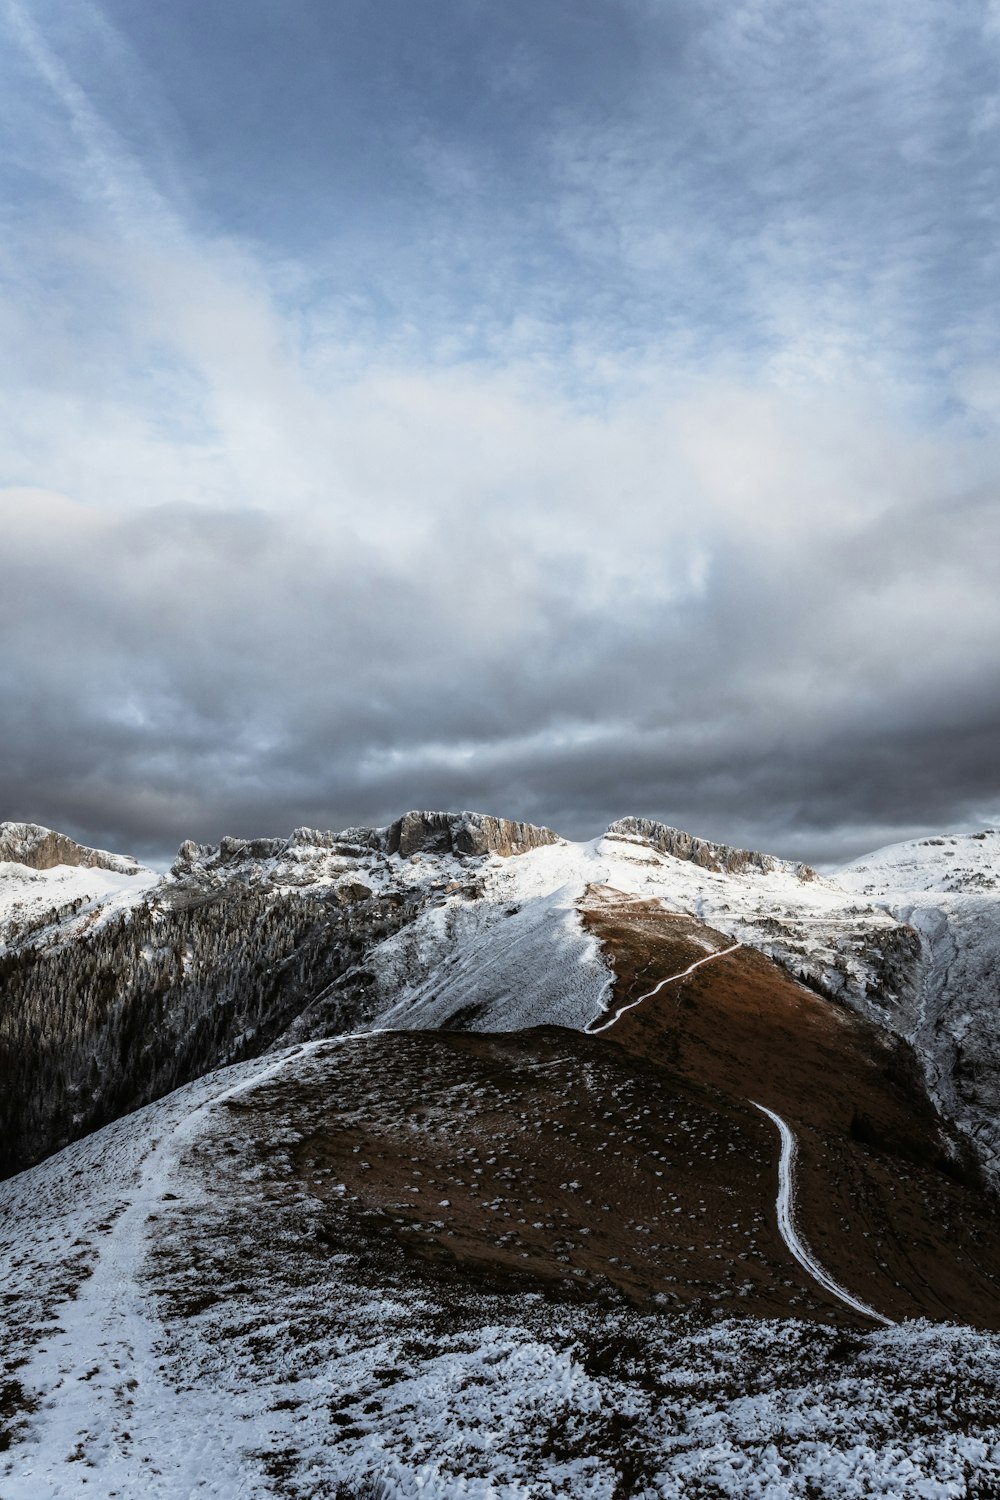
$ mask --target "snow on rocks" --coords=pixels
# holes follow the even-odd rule
[[[44,870],[59,866],[71,866],[103,869],[126,875],[141,874],[142,868],[134,857],[121,855],[81,845],[67,836],[35,823],[0,822],[0,861],[18,863],[37,870]]]
[[[996,1029],[997,974],[1000,969],[1000,831],[989,829],[977,833],[929,837],[889,846],[834,872],[832,878],[840,888],[879,906],[919,936],[918,982],[891,1017],[891,1024],[914,1045],[923,1062],[934,1097],[943,1111],[967,1133],[994,1180],[1000,1182],[1000,1042]]]
[[[92,927],[112,911],[127,910],[142,901],[160,878],[153,870],[118,871],[100,866],[57,865],[40,869],[12,860],[0,861],[0,955],[10,947],[29,942],[33,944],[70,941]]]

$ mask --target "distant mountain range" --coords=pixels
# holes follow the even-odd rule
[[[10,1320],[6,1495],[120,1493],[156,1463],[162,1496],[194,1494],[174,1424],[230,1455],[233,1495],[626,1495],[927,1494],[1000,1438],[995,1329],[1000,1329],[1000,1042],[1000,833],[992,829],[895,845],[830,874],[628,817],[587,843],[486,814],[411,812],[387,827],[183,846],[165,876],[33,824],[0,823],[0,1142],[8,1264]],[[899,1392],[863,1490],[857,1452],[894,1378]],[[965,1328],[966,1391],[947,1398],[952,1324]],[[798,1400],[816,1406],[812,1449],[789,1415]],[[729,1409],[751,1386],[761,1392],[753,1422]]]

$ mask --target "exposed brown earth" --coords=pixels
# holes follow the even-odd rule
[[[856,1295],[892,1318],[922,1316],[1000,1327],[1000,1251],[997,1244],[997,1206],[929,1103],[915,1062],[906,1046],[848,1010],[819,997],[754,950],[742,948],[698,968],[624,1014],[600,1037],[649,1064],[721,1096],[739,1127],[767,1151],[771,1216],[778,1149],[777,1132],[748,1102],[764,1104],[781,1114],[798,1136],[797,1196],[799,1228],[829,1272]],[[583,920],[601,940],[618,976],[614,1006],[625,1004],[709,951],[725,949],[732,940],[691,918],[607,890],[590,892]],[[789,1272],[799,1281],[806,1276],[789,1255]]]
[[[752,1120],[747,1127],[723,1098],[599,1038],[548,1026],[501,1036],[409,1032],[369,1038],[363,1062],[346,1049],[336,1057],[341,1111],[307,1097],[302,1085],[282,1082],[283,1108],[290,1088],[303,1092],[294,1112],[306,1135],[294,1154],[310,1194],[353,1208],[353,1217],[380,1256],[388,1238],[399,1245],[401,1274],[412,1257],[449,1275],[470,1276],[477,1288],[506,1286],[583,1299],[621,1294],[634,1304],[689,1305],[694,1302],[776,1316],[794,1309],[832,1321],[840,1320],[786,1264],[787,1257],[772,1220],[771,1142]]]
[[[775,1225],[778,1135],[751,1100],[779,1111],[799,1137],[797,1188],[799,1229],[825,1266],[850,1291],[893,1319],[920,1316],[1000,1327],[1000,1271],[995,1203],[948,1155],[949,1143],[903,1047],[871,1025],[806,989],[760,955],[742,948],[703,965],[630,1011],[599,1036],[548,1027],[507,1035],[412,1033],[370,1037],[360,1055],[346,1047],[336,1058],[338,1102],[302,1098],[303,1139],[294,1157],[311,1193],[350,1210],[362,1238],[383,1262],[388,1245],[414,1271],[565,1296],[591,1298],[622,1294],[636,1305],[702,1305],[763,1316],[789,1314],[861,1327],[865,1321],[815,1284],[789,1253]],[[592,891],[585,917],[617,968],[616,1008],[731,941],[691,918],[667,913],[657,906]]]
[[[965,1180],[905,1049],[877,1028],[806,989],[755,951],[740,949],[709,961],[628,1011],[600,1035],[547,1026],[503,1035],[425,1032],[375,1034],[322,1053],[300,1077],[291,1072],[229,1105],[264,1147],[272,1133],[308,1200],[325,1206],[309,1235],[319,1256],[349,1252],[369,1264],[372,1285],[448,1286],[450,1297],[515,1288],[557,1298],[768,1316],[792,1315],[857,1328],[872,1326],[816,1284],[791,1255],[778,1233],[775,1211],[779,1142],[775,1127],[752,1106],[755,1100],[781,1113],[798,1137],[797,1189],[799,1230],[830,1273],[851,1292],[891,1318],[926,1317],[1000,1328],[1000,1261],[995,1204],[969,1172]],[[584,918],[617,970],[615,1010],[732,941],[691,918],[605,890],[590,892]],[[275,1109],[293,1133],[265,1126]]]

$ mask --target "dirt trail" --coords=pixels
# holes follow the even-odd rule
[[[815,1257],[801,1238],[795,1220],[795,1182],[794,1171],[797,1152],[795,1137],[791,1127],[774,1111],[754,1101],[750,1101],[776,1125],[781,1142],[776,1209],[779,1230],[786,1245],[797,1261],[818,1284],[853,1310],[886,1326],[894,1326],[894,1320],[885,1317],[854,1296],[832,1278]]]
[[[731,946],[716,952],[711,952],[693,962],[683,971],[659,980],[655,986],[645,993],[617,1008],[609,1018],[599,1025],[592,1023],[586,1028],[588,1033],[594,1035],[605,1031],[613,1027],[624,1013],[637,1007],[645,1001],[660,993],[666,986],[687,977],[703,965],[734,952],[742,946],[739,941]]]
[[[797,1141],[796,1218],[810,1251],[839,1287],[893,1319],[919,1317],[1000,1327],[1000,1246],[996,1232],[997,1202],[983,1187],[962,1143],[937,1115],[907,1045],[850,1011],[814,994],[758,952],[745,947],[722,955],[632,1009],[627,1003],[649,992],[657,974],[677,975],[712,944],[721,951],[732,939],[683,914],[666,912],[658,902],[625,901],[593,892],[581,915],[616,971],[621,1018],[601,1039],[714,1094],[720,1108],[749,1133],[774,1134],[749,1099],[794,1122]]]
[[[781,1146],[778,1168],[778,1189],[776,1203],[776,1215],[779,1232],[789,1251],[807,1273],[823,1290],[837,1298],[853,1311],[884,1325],[893,1326],[893,1320],[885,1317],[839,1284],[824,1268],[802,1239],[795,1221],[795,1183],[794,1170],[798,1152],[795,1135],[788,1123],[775,1111],[750,1099],[753,1106],[770,1119],[778,1130]],[[617,1024],[623,1015],[658,995],[667,986],[687,978],[704,965],[732,954],[744,945],[738,941],[727,947],[707,954],[691,962],[685,969],[661,979],[650,989],[614,1009],[611,1015],[599,1025],[592,1024],[587,1028],[588,1034],[595,1035],[608,1031]]]

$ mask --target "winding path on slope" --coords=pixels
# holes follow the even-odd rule
[[[709,954],[695,961],[683,971],[660,980],[653,988],[634,1000],[618,1008],[609,1019],[596,1026],[591,1023],[587,1028],[588,1034],[595,1035],[607,1030],[617,1022],[621,1016],[654,996],[667,985],[686,977],[703,965],[732,953],[744,945],[740,942],[736,942],[729,947]]]
[[[880,1313],[838,1283],[826,1270],[805,1243],[795,1225],[795,1188],[794,1171],[797,1155],[797,1142],[793,1131],[784,1119],[773,1110],[752,1100],[747,1101],[769,1118],[779,1131],[781,1150],[778,1167],[778,1188],[776,1208],[779,1233],[790,1253],[814,1281],[828,1293],[859,1314],[887,1326],[894,1326],[894,1321]],[[611,1028],[623,1015],[657,994],[666,986],[691,974],[703,965],[732,953],[744,945],[737,941],[729,947],[696,960],[683,971],[660,980],[654,987],[636,999],[618,1008],[612,1016],[597,1026],[592,1025],[587,1028],[590,1034],[598,1034]]]
[[[795,1202],[794,1168],[797,1155],[797,1145],[794,1133],[783,1118],[770,1108],[751,1100],[754,1107],[769,1118],[779,1131],[781,1146],[778,1174],[777,1216],[779,1231],[788,1249],[803,1268],[821,1287],[853,1310],[886,1326],[893,1326],[895,1321],[881,1314],[843,1287],[829,1274],[803,1241],[796,1227],[794,1214]]]

